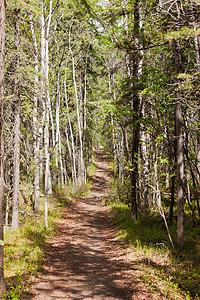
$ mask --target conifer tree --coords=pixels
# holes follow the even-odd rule
[[[0,2],[0,297],[2,300],[3,296],[5,287],[4,282],[4,246],[3,248],[4,240],[4,215],[3,211],[4,197],[4,76],[5,54],[5,24],[6,20],[5,11],[5,1],[3,0],[1,1]]]

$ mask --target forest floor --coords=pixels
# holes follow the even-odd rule
[[[117,232],[116,228],[113,224],[113,214],[109,208],[102,204],[102,200],[109,191],[108,186],[111,175],[109,168],[109,164],[102,150],[97,150],[95,163],[96,167],[93,177],[93,182],[90,195],[78,199],[66,209],[58,224],[58,234],[50,240],[46,248],[46,257],[43,271],[36,278],[31,291],[30,299],[38,300],[61,299],[138,299],[171,299],[171,297],[165,297],[161,294],[152,290],[147,283],[142,279],[145,271],[139,259],[125,249],[117,237]],[[180,295],[172,299],[184,299]]]

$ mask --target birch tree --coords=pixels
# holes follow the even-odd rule
[[[19,70],[20,66],[20,9],[16,8],[14,12],[15,18],[15,52],[16,50],[15,57],[15,72],[14,95],[14,113],[15,117],[14,122],[14,171],[13,192],[13,200],[12,223],[12,229],[18,229],[19,223],[19,192],[20,170],[20,78]]]
[[[49,148],[50,144],[49,143],[50,137],[49,132],[51,108],[51,104],[49,90],[49,35],[52,16],[53,6],[53,0],[49,0],[49,4],[48,13],[45,8],[45,4],[42,0],[41,5],[42,9],[41,20],[41,71],[44,77],[44,81],[42,82],[43,88],[43,98],[44,120],[44,138],[45,172],[45,223],[48,228],[48,197],[52,192],[52,185],[50,167],[50,157]],[[46,14],[49,16],[45,18]],[[52,125],[54,124],[52,120]]]
[[[39,124],[39,108],[38,110],[39,102],[38,96],[39,82],[38,74],[39,70],[39,53],[36,36],[33,19],[32,13],[30,12],[29,11],[30,26],[33,43],[34,51],[34,67],[36,72],[35,77],[35,82],[34,86],[35,90],[34,99],[34,105],[33,126],[33,133],[34,145],[33,149],[34,153],[34,172],[35,170],[34,179],[34,208],[37,213],[39,210],[39,206],[40,186],[39,188],[40,180],[39,159],[40,155],[39,150],[40,152],[41,127]]]

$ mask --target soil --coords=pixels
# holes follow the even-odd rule
[[[165,299],[155,294],[150,292],[147,287],[140,279],[141,271],[137,265],[133,263],[120,243],[117,238],[116,229],[113,224],[113,216],[110,210],[102,204],[102,199],[108,191],[108,185],[111,175],[106,157],[103,153],[103,149],[96,151],[96,169],[94,173],[91,192],[89,196],[76,200],[71,206],[67,208],[62,218],[59,222],[59,230],[57,236],[51,239],[48,245],[44,271],[37,278],[32,288],[32,294],[31,299],[37,300],[64,299],[135,299]]]

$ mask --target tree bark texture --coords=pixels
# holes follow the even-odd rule
[[[177,241],[178,247],[181,251],[183,249],[184,237],[184,208],[183,210],[184,204],[184,188],[183,190],[184,184],[184,165],[183,160],[184,162],[183,147],[183,139],[182,118],[182,111],[180,102],[177,102],[176,107],[176,126],[177,146],[177,198]]]
[[[79,146],[80,150],[79,159],[79,183],[80,185],[84,183],[84,163],[83,150],[82,133],[82,129],[80,117],[80,111],[78,97],[76,81],[75,70],[75,64],[73,54],[71,51],[72,55],[72,58],[73,74],[74,87],[75,91],[76,105],[77,117],[78,125],[79,137],[79,141],[80,145]]]
[[[16,52],[15,71],[14,97],[14,110],[15,114],[14,119],[14,169],[13,192],[13,199],[12,222],[12,228],[13,230],[18,229],[19,223],[19,183],[20,169],[19,171],[20,163],[20,82],[19,78],[20,56],[20,52],[19,54],[20,46],[20,9],[15,8],[15,48]]]
[[[181,96],[181,92],[180,92],[177,87],[177,91],[175,93],[176,102],[175,111],[176,130],[177,150],[177,244],[180,252],[183,250],[184,238],[184,161],[183,138],[183,130],[182,113]],[[182,67],[181,64],[182,64],[180,47],[179,45],[179,41],[175,41],[174,44],[174,48],[175,64],[176,72],[177,76],[181,71]]]
[[[67,112],[69,128],[71,139],[72,155],[72,159],[71,163],[72,175],[73,184],[74,188],[76,184],[76,177],[77,179],[76,170],[76,157],[75,153],[74,138],[71,122],[70,118],[69,109],[68,101],[67,97],[66,80],[66,71],[65,73],[64,87],[65,91],[65,99],[67,108]],[[68,145],[68,150],[69,148],[69,143]]]
[[[4,298],[3,297],[4,292],[5,288],[4,277],[4,251],[3,242],[4,238],[3,221],[3,213],[4,191],[4,135],[3,131],[4,123],[4,77],[5,55],[5,6],[5,2],[6,1],[2,0],[0,2],[0,240],[2,241],[0,247],[0,299]]]
[[[131,160],[132,164],[131,177],[131,213],[133,217],[138,218],[138,207],[137,198],[138,194],[137,192],[138,170],[138,154],[139,150],[140,132],[140,122],[139,124],[140,114],[139,110],[140,108],[140,99],[138,94],[137,87],[139,76],[138,72],[139,70],[139,33],[139,20],[140,16],[139,11],[139,2],[140,1],[136,0],[134,6],[134,22],[135,44],[135,53],[131,55],[132,73],[132,78],[134,79],[132,101],[132,143]]]
[[[50,5],[48,17],[48,21],[49,22],[45,23],[45,10],[44,3],[42,3],[41,29],[41,66],[42,70],[41,70],[44,75],[44,81],[42,82],[43,86],[43,98],[44,120],[44,145],[45,165],[45,195],[47,196],[51,194],[52,194],[52,187],[51,178],[50,165],[49,142],[49,124],[50,108],[49,85],[49,54],[48,43],[50,24],[51,20],[52,6],[52,1],[50,1]],[[47,205],[44,207],[47,208]]]
[[[38,109],[38,105],[39,103],[37,94],[35,94],[34,97],[34,106],[33,127],[33,132],[34,146],[33,144],[35,170],[34,171],[34,208],[35,212],[39,212],[39,198],[40,194],[39,185],[40,181],[39,166],[39,156],[40,138],[39,127],[38,120],[39,122],[38,114],[39,116]],[[30,24],[31,30],[34,48],[34,59],[35,71],[38,73],[39,69],[38,48],[37,43],[33,21],[33,17],[32,17],[31,13],[29,14]],[[37,91],[39,80],[38,75],[36,75],[35,78],[35,90]]]

